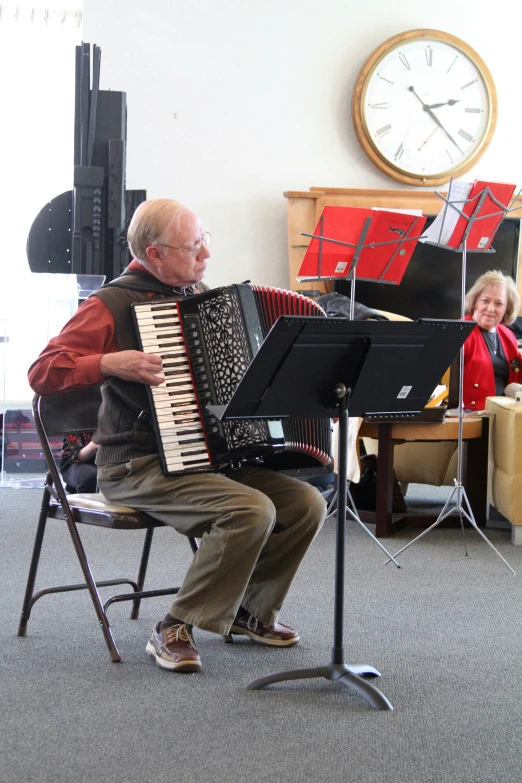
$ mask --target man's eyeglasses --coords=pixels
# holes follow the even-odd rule
[[[173,246],[160,242],[158,244],[163,247],[166,247],[170,249],[180,250],[186,252],[193,257],[196,257],[200,252],[203,247],[208,247],[210,243],[211,239],[211,233],[208,231],[204,233],[202,240],[197,243],[191,248],[179,247]]]

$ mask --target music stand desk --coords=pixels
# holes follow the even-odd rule
[[[458,441],[458,417],[448,417],[441,423],[409,422],[388,423],[369,421],[364,421],[359,432],[360,437],[376,439],[378,443],[378,462],[376,511],[359,511],[361,519],[366,523],[376,523],[375,533],[376,537],[389,537],[402,528],[425,528],[435,521],[437,515],[419,514],[410,512],[392,513],[394,446],[408,442]],[[464,459],[463,464],[463,481],[473,513],[478,525],[484,526],[486,522],[487,499],[488,445],[489,420],[487,416],[466,417],[463,423]],[[460,524],[459,519],[455,518],[444,520],[442,526],[452,527]]]

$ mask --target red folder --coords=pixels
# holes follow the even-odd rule
[[[476,180],[472,187],[467,201],[462,208],[462,212],[470,218],[477,210],[481,198],[480,194],[488,187],[489,191],[475,217],[481,217],[481,220],[474,219],[467,237],[466,249],[486,250],[490,248],[497,228],[504,217],[503,209],[492,199],[490,194],[507,209],[516,186],[508,183],[495,183]],[[449,247],[458,248],[463,240],[464,235],[468,227],[468,220],[461,216],[456,223],[455,228],[448,243]]]
[[[314,231],[314,235],[349,243],[350,246],[337,244],[333,242],[312,238],[298,274],[298,279],[346,278],[350,272],[356,248],[367,219],[372,218],[357,265],[355,278],[400,284],[416,244],[414,239],[422,233],[426,217],[402,213],[351,207],[326,206]],[[413,241],[405,241],[410,237]]]

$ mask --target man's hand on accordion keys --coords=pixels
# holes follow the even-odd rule
[[[125,350],[103,355],[100,362],[100,372],[103,377],[115,376],[130,381],[135,381],[148,384],[152,386],[160,386],[164,381],[162,359],[160,355],[148,354],[134,350]]]

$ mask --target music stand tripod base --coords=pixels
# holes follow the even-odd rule
[[[346,528],[346,493],[340,491],[338,495],[337,518],[335,611],[334,632],[334,643],[331,662],[326,665],[307,669],[295,670],[273,674],[256,680],[246,686],[246,689],[259,690],[273,683],[291,680],[313,679],[321,677],[329,681],[336,681],[356,691],[365,698],[370,705],[376,709],[392,711],[393,707],[389,701],[375,686],[363,679],[364,676],[381,676],[374,667],[366,665],[349,665],[344,662],[343,631],[345,550]],[[338,446],[339,486],[346,486],[347,475],[348,407],[349,392],[343,384],[339,384],[335,389],[342,405],[339,414],[339,442]]]
[[[245,689],[259,690],[277,682],[302,679],[323,678],[330,681],[336,681],[359,692],[375,709],[393,711],[393,707],[386,697],[375,686],[363,679],[363,676],[380,676],[379,672],[372,666],[340,664],[330,663],[330,664],[313,668],[290,671],[266,676],[251,682]]]

